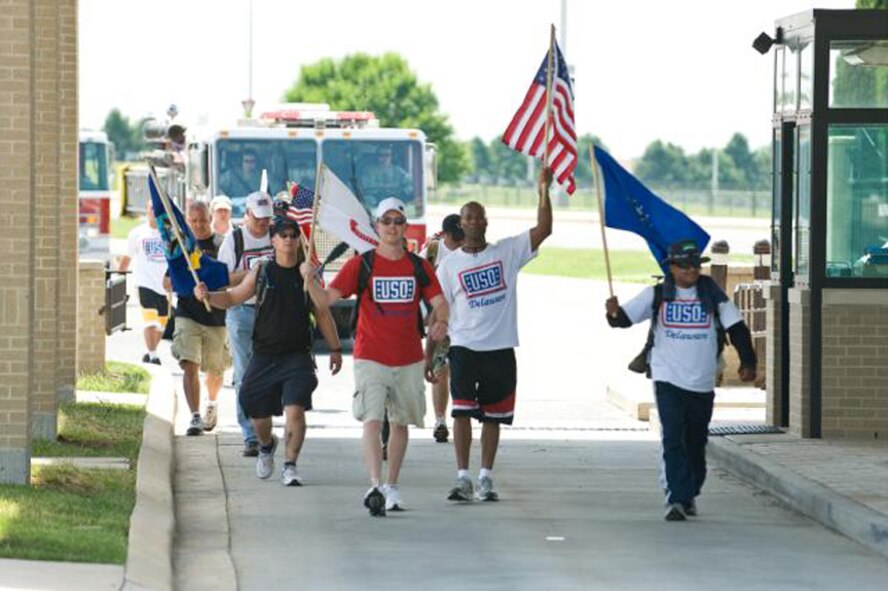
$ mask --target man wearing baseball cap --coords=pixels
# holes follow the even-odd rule
[[[375,250],[349,259],[326,290],[316,282],[314,268],[306,263],[304,270],[313,299],[321,305],[331,306],[339,299],[357,295],[356,311],[358,315],[354,349],[355,395],[353,401],[353,413],[356,419],[363,422],[363,454],[370,479],[370,487],[364,497],[364,505],[372,516],[384,516],[386,512],[403,509],[398,480],[408,441],[408,424],[422,427],[425,413],[424,360],[419,322],[420,298],[431,304],[435,321],[430,327],[430,334],[440,341],[446,334],[449,312],[430,262],[404,250],[404,240],[407,224],[404,202],[389,196],[380,202],[375,213],[375,228],[379,236],[379,243]],[[383,452],[380,438],[383,420],[387,412],[391,430],[388,445],[388,477],[384,484],[381,478]],[[366,285],[360,294],[363,265],[365,269]]]
[[[649,364],[649,374],[654,383],[656,402],[661,425],[663,464],[665,469],[666,521],[684,521],[688,516],[697,516],[696,497],[700,494],[706,475],[705,449],[713,407],[718,358],[726,331],[740,358],[739,378],[745,382],[755,381],[756,357],[749,330],[737,308],[712,278],[700,274],[701,264],[710,260],[702,255],[694,240],[680,240],[671,245],[663,264],[668,264],[669,273],[662,284],[645,288],[640,294],[621,307],[616,295],[606,301],[607,321],[613,327],[625,328],[646,320],[651,320],[650,336],[644,352]]]
[[[271,197],[266,193],[256,191],[247,197],[244,223],[230,232],[225,238],[219,250],[218,260],[225,263],[229,270],[230,284],[235,287],[247,276],[250,271],[260,260],[273,254],[269,230],[273,210]],[[239,394],[243,377],[252,355],[252,337],[255,321],[255,298],[250,298],[240,304],[232,306],[227,312],[226,322],[234,369],[234,381],[235,391]],[[259,454],[259,444],[254,428],[238,401],[237,403],[237,417],[241,428],[244,441],[243,456],[254,457]]]

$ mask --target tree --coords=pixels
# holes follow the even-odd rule
[[[446,115],[439,112],[438,99],[428,84],[421,84],[404,59],[398,53],[387,53],[381,56],[357,53],[338,60],[327,58],[301,68],[299,78],[285,93],[285,100],[293,102],[328,103],[334,110],[365,110],[374,112],[382,126],[416,128],[422,130],[431,142],[437,144],[439,155],[439,179],[443,182],[456,182],[468,170],[469,160],[465,147],[453,139],[453,130]]]
[[[682,148],[670,143],[664,144],[660,139],[649,144],[636,167],[635,173],[643,183],[676,184],[686,183],[689,179],[689,161]]]
[[[144,149],[145,143],[141,135],[141,122],[131,124],[129,118],[123,116],[119,109],[114,108],[110,111],[106,118],[102,129],[108,135],[108,139],[114,144],[116,153],[126,159],[128,154],[134,154]]]

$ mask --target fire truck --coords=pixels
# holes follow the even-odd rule
[[[227,195],[233,203],[232,218],[236,221],[243,217],[246,199],[250,193],[259,190],[264,169],[267,175],[267,191],[274,197],[286,194],[290,181],[315,191],[318,162],[322,162],[347,185],[370,213],[385,197],[394,196],[404,201],[409,224],[406,235],[408,249],[419,251],[427,236],[426,209],[430,192],[436,189],[436,150],[420,129],[382,128],[373,113],[362,111],[332,111],[327,104],[290,104],[277,106],[261,114],[258,118],[242,119],[234,126],[214,130],[204,135],[194,133],[188,137],[184,177],[177,180],[175,170],[169,169],[171,175],[167,180],[172,194],[181,201],[196,199],[207,201],[218,195]],[[315,238],[319,259],[323,262],[341,240],[317,228]],[[346,334],[353,301],[344,302],[333,311],[341,334]],[[325,264],[325,274],[329,276],[336,272],[353,252],[347,252]],[[134,191],[126,201],[127,210],[138,210],[145,199]],[[141,174],[134,174],[125,185],[145,185]]]
[[[111,161],[111,145],[105,132],[80,130],[79,137],[78,182],[79,216],[79,251],[81,257],[107,259],[110,253],[109,249],[111,206],[110,167]]]

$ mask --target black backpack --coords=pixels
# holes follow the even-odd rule
[[[632,359],[628,365],[628,369],[636,373],[645,374],[648,378],[652,377],[648,358],[650,353],[654,346],[656,324],[658,320],[659,310],[663,300],[663,282],[659,282],[654,287],[654,294],[652,308],[652,315],[646,342],[641,352]],[[726,344],[726,338],[725,331],[721,323],[718,308],[718,304],[714,304],[713,314],[716,325],[717,345],[717,357],[720,357]]]
[[[360,255],[362,260],[359,270],[355,306],[352,313],[351,322],[351,328],[352,336],[356,335],[361,298],[369,283],[375,258],[375,250],[370,250]],[[413,265],[414,274],[419,287],[421,301],[422,299],[422,290],[429,285],[431,281],[423,265],[423,259],[409,250],[406,254]],[[417,327],[421,338],[426,336],[421,310],[417,310]],[[385,313],[377,301],[376,306],[380,312]]]

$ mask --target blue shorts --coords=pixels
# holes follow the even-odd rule
[[[266,418],[270,416],[282,416],[284,406],[297,405],[309,411],[312,407],[312,394],[318,384],[315,363],[310,353],[293,353],[278,355],[265,355],[254,352],[245,373],[240,387],[239,400],[246,415],[252,418]]]

